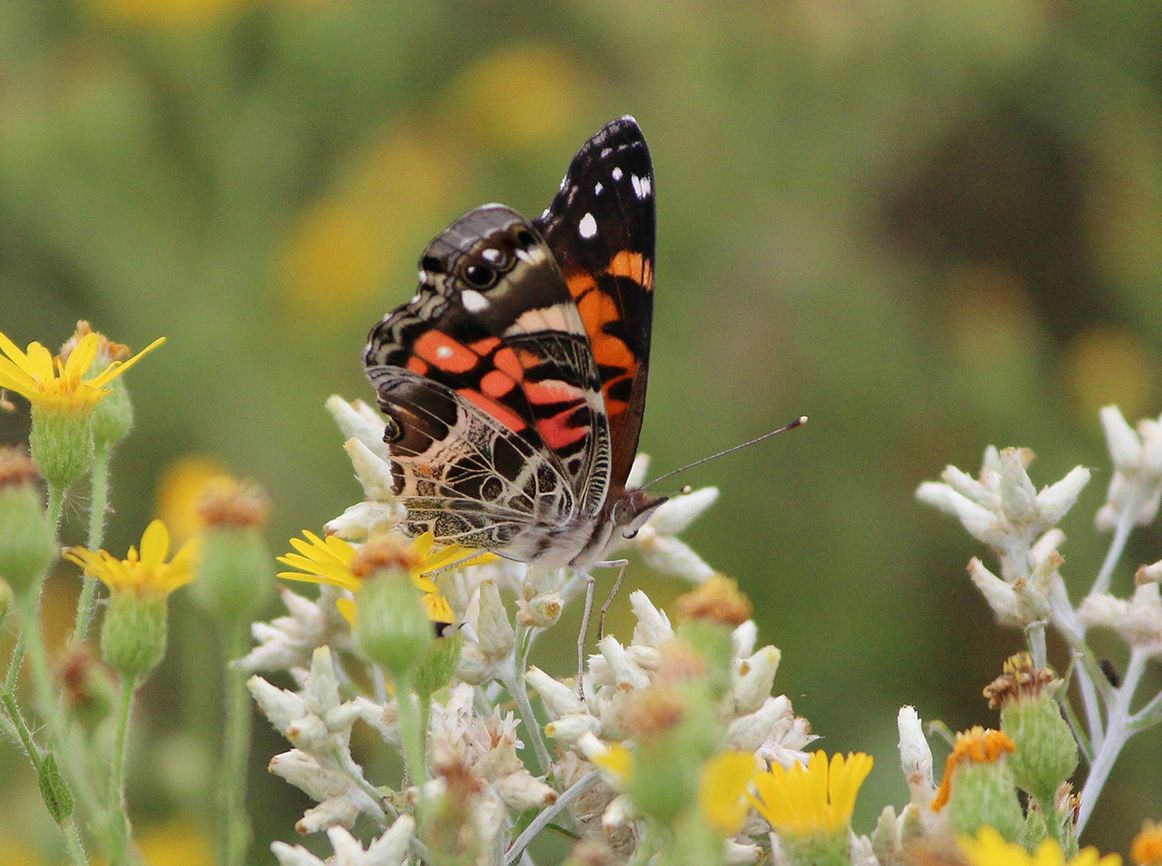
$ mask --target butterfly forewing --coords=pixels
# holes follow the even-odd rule
[[[611,485],[614,490],[622,489],[636,452],[644,412],[653,300],[655,233],[654,175],[648,147],[636,120],[627,116],[610,122],[588,141],[574,158],[548,210],[533,222],[546,238],[583,319],[600,376],[612,447]]]

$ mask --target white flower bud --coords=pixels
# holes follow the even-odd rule
[[[944,484],[932,482],[922,482],[915,493],[918,499],[956,517],[973,537],[982,542],[991,546],[1003,544],[1004,534],[995,514]]]
[[[1154,582],[1158,582],[1162,581],[1162,559],[1151,564],[1141,566],[1137,571],[1135,575],[1135,579],[1137,583]]]
[[[604,811],[601,820],[602,827],[607,833],[611,833],[627,825],[636,818],[636,813],[629,799],[623,795],[618,795],[612,799]]]
[[[1035,498],[1042,522],[1051,526],[1059,522],[1075,503],[1082,490],[1090,480],[1091,474],[1089,470],[1077,465],[1061,480],[1043,489]]]
[[[975,557],[969,561],[968,571],[971,579],[980,591],[1002,625],[1021,626],[1025,624],[1021,617],[1016,594],[1012,586],[988,570],[979,559]]]
[[[507,612],[495,582],[485,579],[478,587],[479,612],[475,623],[476,641],[480,649],[487,658],[494,660],[507,658],[512,652],[515,645],[515,633],[508,619]]]
[[[372,451],[384,460],[388,459],[388,448],[384,440],[385,423],[375,411],[362,401],[358,400],[350,403],[335,394],[327,399],[325,405],[345,437],[355,437]]]
[[[1036,490],[1026,470],[1020,451],[1014,448],[1006,448],[1000,454],[1001,464],[1000,487],[1002,510],[1006,517],[1015,524],[1025,524],[1033,522],[1037,518],[1036,497]]]
[[[773,646],[767,645],[747,659],[737,662],[732,669],[732,694],[736,711],[740,713],[750,712],[758,708],[770,695],[781,658],[781,652]]]
[[[606,635],[598,644],[598,648],[602,656],[608,664],[610,672],[618,689],[625,691],[644,688],[649,684],[649,679],[642,670],[632,663],[623,646],[611,635]]]
[[[728,724],[724,740],[730,748],[751,752],[758,750],[767,744],[778,742],[784,734],[792,729],[794,718],[790,700],[785,695],[767,698],[755,711],[732,719]]]
[[[1101,627],[1116,629],[1126,620],[1129,614],[1129,602],[1119,599],[1108,593],[1092,593],[1081,602],[1077,614],[1078,621],[1086,628],[1095,627]]]
[[[630,594],[630,606],[637,620],[632,637],[632,643],[657,647],[672,639],[674,635],[673,629],[667,615],[656,607],[642,590],[636,590]]]
[[[571,713],[579,713],[584,710],[576,690],[556,680],[539,668],[531,666],[525,676],[526,683],[537,692],[549,713],[557,719]]]
[[[991,511],[999,508],[1000,500],[998,496],[987,488],[979,481],[973,478],[967,473],[952,465],[948,465],[941,474],[941,479],[956,492]]]
[[[587,713],[571,713],[561,717],[545,726],[546,735],[563,744],[574,744],[585,734],[597,734],[601,727],[600,721],[595,717]]]
[[[1142,446],[1138,436],[1125,419],[1118,407],[1110,405],[1102,408],[1099,413],[1112,462],[1120,471],[1135,470],[1142,456]]]
[[[724,863],[728,866],[746,866],[757,863],[763,855],[762,849],[754,843],[744,843],[728,838],[725,843]]]
[[[747,620],[738,626],[732,633],[732,651],[734,659],[740,659],[753,654],[757,640],[758,631],[756,623],[752,620]]]
[[[389,462],[369,448],[360,440],[353,437],[345,442],[344,447],[366,496],[370,500],[393,502],[394,496],[392,489],[392,474]]]
[[[933,758],[929,744],[923,732],[921,721],[914,707],[905,706],[900,709],[897,718],[901,766],[911,795],[911,802],[923,807],[928,807],[936,790],[933,774]]]

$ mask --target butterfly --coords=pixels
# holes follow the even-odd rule
[[[393,491],[407,510],[402,529],[411,536],[430,531],[439,543],[494,550],[506,558],[553,567],[572,566],[580,570],[599,563],[619,533],[629,538],[666,498],[626,486],[644,415],[654,289],[655,205],[654,178],[649,150],[637,122],[627,115],[603,126],[577,152],[549,207],[533,220],[502,204],[486,204],[463,215],[431,241],[421,256],[418,293],[372,328],[363,359],[385,418]]]

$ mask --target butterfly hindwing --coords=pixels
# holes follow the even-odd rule
[[[584,323],[601,381],[611,440],[611,488],[622,489],[636,452],[644,412],[653,300],[655,235],[654,175],[648,147],[636,121],[628,116],[614,120],[597,132],[575,156],[557,194],[544,214],[533,221],[547,240]]]
[[[467,213],[430,243],[421,260],[421,286],[416,296],[375,327],[364,359],[384,411],[396,426],[392,455],[401,473],[405,501],[422,486],[433,491],[426,505],[461,512],[494,502],[485,492],[504,497],[508,509],[540,517],[595,513],[604,499],[609,477],[609,445],[598,375],[580,315],[549,250],[535,228],[509,207],[488,205]],[[503,452],[536,464],[534,497],[514,495],[511,482],[523,473],[510,459],[488,462]],[[440,485],[425,484],[433,466],[441,472]],[[441,436],[469,440],[469,444],[440,442]],[[429,510],[412,501],[408,512]]]

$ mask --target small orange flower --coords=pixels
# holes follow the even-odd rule
[[[1000,760],[1004,755],[1015,750],[1015,743],[1006,733],[975,726],[968,731],[959,733],[953,752],[947,758],[945,770],[941,785],[931,805],[932,811],[939,811],[948,802],[955,768],[966,763],[993,763]]]

